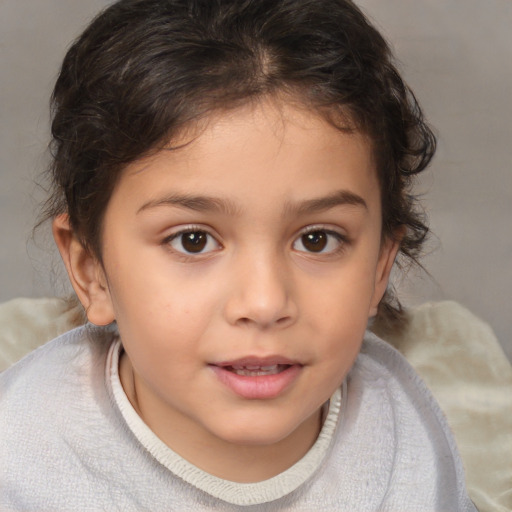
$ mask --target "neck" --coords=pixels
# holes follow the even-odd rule
[[[146,393],[143,385],[134,372],[128,357],[123,352],[120,362],[119,375],[124,390],[130,402],[138,414],[154,433],[171,449],[192,464],[214,476],[227,480],[243,483],[259,482],[273,477],[288,469],[301,459],[315,443],[321,428],[323,419],[322,409],[318,410],[284,438],[268,444],[233,442],[220,438],[200,427],[193,421],[181,415],[167,413],[162,422],[162,405],[157,398]]]

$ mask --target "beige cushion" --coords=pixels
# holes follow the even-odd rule
[[[445,301],[425,304],[409,312],[409,323],[403,333],[389,334],[384,338],[400,350],[426,382],[440,404],[454,433],[465,468],[468,492],[480,512],[510,512],[512,508],[512,367],[490,327],[456,302]]]
[[[75,327],[84,323],[85,317],[82,307],[74,300],[67,300],[59,298],[40,298],[36,299],[24,298],[18,298],[0,304],[0,371],[5,369],[42,344]]]
[[[439,402],[454,432],[465,467],[469,494],[481,512],[504,512],[512,510],[512,368],[489,326],[458,304],[449,301],[423,305],[408,312],[409,321],[407,327],[401,332],[378,333],[401,351],[427,383]],[[55,298],[42,299],[16,299],[0,305],[0,370],[7,367],[48,340],[84,322],[83,310],[76,303]]]

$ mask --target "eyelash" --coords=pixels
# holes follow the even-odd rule
[[[167,237],[162,241],[162,245],[166,246],[184,258],[189,259],[194,259],[203,256],[203,257],[222,248],[222,244],[206,229],[200,226],[196,226],[190,225]],[[292,248],[297,252],[315,256],[333,256],[342,252],[350,241],[346,236],[336,231],[320,226],[312,226],[303,229],[293,241]],[[308,250],[304,244],[306,236],[315,234],[320,235],[320,239],[325,236],[324,241],[320,240],[320,244],[325,241],[325,245],[318,250]],[[200,235],[206,237],[201,240],[194,240],[190,237],[190,242],[200,249],[196,252],[187,250],[183,245],[184,240],[182,236],[187,235]],[[181,250],[173,245],[173,242],[180,241],[181,238],[180,246],[185,250]],[[324,249],[333,243],[333,238],[337,246],[326,251]],[[300,243],[305,249],[299,249],[295,246]],[[217,247],[211,248],[212,241]],[[318,243],[318,240],[312,240],[313,243]],[[205,252],[203,249],[210,248]],[[200,243],[205,243],[202,247]]]
[[[314,256],[316,255],[321,256],[336,256],[346,249],[346,247],[350,242],[347,236],[331,229],[320,226],[311,226],[302,231],[295,239],[292,245],[293,248],[299,252]],[[325,235],[325,246],[318,251],[302,250],[296,248],[296,244],[301,243],[304,247],[304,237],[314,234],[318,234]],[[333,238],[337,245],[335,248],[325,251],[325,248],[332,244]]]
[[[188,226],[165,238],[162,243],[181,256],[188,259],[203,256],[222,248],[222,246],[215,236],[214,236],[205,228],[198,226]],[[183,245],[183,236],[188,234],[191,235],[205,235],[206,237],[205,245],[196,252],[187,250]],[[184,250],[181,250],[173,246],[173,242],[180,240],[181,237],[181,245]],[[204,248],[207,248],[212,242],[214,241],[216,248],[204,252]],[[191,243],[196,243],[190,238]]]

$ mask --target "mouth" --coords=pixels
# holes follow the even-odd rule
[[[238,396],[248,399],[268,399],[277,397],[285,391],[299,376],[303,367],[300,363],[279,357],[273,357],[260,359],[251,357],[234,361],[213,364],[209,365],[220,381]]]
[[[272,365],[232,365],[224,366],[223,369],[234,373],[237,375],[250,377],[263,376],[275,375],[280,373],[288,369],[292,365],[286,364],[274,364]]]

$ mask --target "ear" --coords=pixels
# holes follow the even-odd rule
[[[72,231],[67,214],[61,214],[53,220],[53,235],[68,273],[71,283],[78,297],[86,312],[88,320],[92,323],[98,325],[107,325],[115,320],[112,304],[107,281],[102,265],[81,243]]]
[[[370,317],[377,315],[378,306],[386,291],[391,271],[399,248],[403,234],[400,230],[392,237],[387,237],[382,241],[376,269],[374,291],[371,302],[369,316]]]

